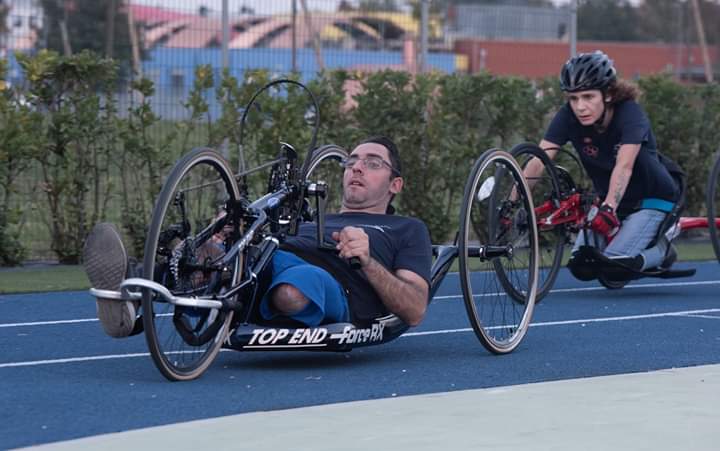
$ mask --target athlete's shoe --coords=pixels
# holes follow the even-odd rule
[[[106,223],[99,223],[92,230],[86,240],[83,251],[83,258],[86,274],[92,286],[96,289],[118,291],[121,282],[125,279],[128,265],[128,256],[118,232],[112,224]],[[139,305],[138,301],[125,301],[97,298],[96,300],[98,317],[105,332],[112,337],[121,338],[129,336],[133,331]]]
[[[641,271],[644,265],[644,258],[642,254],[633,257],[625,256],[613,256],[608,258],[612,261],[618,263],[626,267],[636,271]]]

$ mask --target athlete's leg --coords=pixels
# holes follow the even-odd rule
[[[642,209],[630,215],[623,220],[621,227],[617,234],[605,249],[604,254],[611,258],[627,259],[634,258],[633,266],[640,270],[657,266],[662,262],[665,249],[662,249],[663,253],[653,252],[644,253],[650,243],[656,236],[659,228],[667,213],[656,210],[648,209]]]
[[[316,326],[322,323],[348,321],[349,315],[347,300],[342,286],[325,270],[317,266],[310,264],[291,253],[282,251],[278,251],[273,257],[272,266],[272,281],[268,290],[261,302],[260,311],[262,317],[268,320],[278,316],[286,316],[301,322],[309,326]]]

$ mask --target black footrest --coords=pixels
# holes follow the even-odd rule
[[[692,268],[693,269],[677,270],[669,270],[662,272],[657,275],[653,276],[654,277],[669,279],[670,278],[675,278],[690,277],[696,274],[696,269]]]

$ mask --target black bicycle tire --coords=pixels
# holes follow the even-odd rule
[[[208,148],[195,148],[177,162],[164,183],[155,205],[144,251],[143,277],[152,281],[161,226],[175,189],[185,175],[196,165],[206,162],[218,169],[220,175],[234,199],[239,199],[239,190],[233,174],[224,158],[215,150]],[[228,311],[222,325],[218,330],[210,347],[204,352],[195,365],[187,369],[176,368],[169,360],[163,351],[156,332],[152,297],[148,290],[144,290],[142,302],[145,336],[150,353],[156,366],[167,379],[173,381],[182,381],[196,379],[208,368],[217,355],[227,334],[233,318],[234,311]],[[240,273],[236,269],[232,277],[236,280]]]
[[[610,290],[616,290],[621,289],[627,285],[628,281],[615,281],[607,279],[605,276],[599,274],[598,279],[599,283],[604,287]]]
[[[720,200],[720,194],[718,191],[720,188],[720,152],[717,153],[714,165],[709,178],[706,193],[706,197],[708,228],[710,237],[715,254],[718,261],[720,264],[720,234],[717,227],[716,220],[720,211],[719,206],[715,204],[716,199]]]
[[[327,144],[315,149],[312,153],[311,158],[305,167],[305,172],[303,176],[303,180],[308,180],[314,170],[321,161],[334,156],[340,160],[347,158],[349,154],[344,148],[334,144]]]
[[[538,263],[537,259],[538,249],[538,232],[531,198],[528,198],[529,188],[518,164],[509,153],[496,149],[490,149],[482,154],[476,161],[466,182],[460,216],[460,228],[458,240],[460,280],[464,303],[471,325],[478,339],[487,350],[494,354],[505,354],[511,352],[519,346],[529,327],[534,307],[537,289]],[[520,180],[524,198],[529,202],[528,212],[530,216],[531,232],[533,241],[529,276],[530,287],[527,300],[523,301],[524,309],[522,318],[512,335],[504,342],[498,342],[485,330],[475,304],[471,286],[468,244],[470,210],[480,176],[484,168],[496,161],[504,161],[510,166]]]

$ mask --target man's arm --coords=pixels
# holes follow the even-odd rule
[[[427,307],[429,288],[428,283],[417,274],[409,270],[399,269],[394,274],[370,256],[369,249],[369,238],[363,229],[355,227],[345,227],[342,231],[333,233],[333,239],[337,241],[337,247],[342,258],[359,257],[362,270],[388,310],[396,315],[409,325],[416,326],[422,321]]]
[[[378,262],[370,257],[369,264],[361,268],[389,311],[400,317],[403,321],[412,326],[418,326],[424,317],[428,302],[428,284],[424,279],[412,271],[400,269],[393,274]]]
[[[641,144],[623,144],[619,148],[615,165],[612,171],[609,184],[608,193],[603,203],[611,207],[615,211],[623,197],[632,175],[635,160],[641,148]]]

